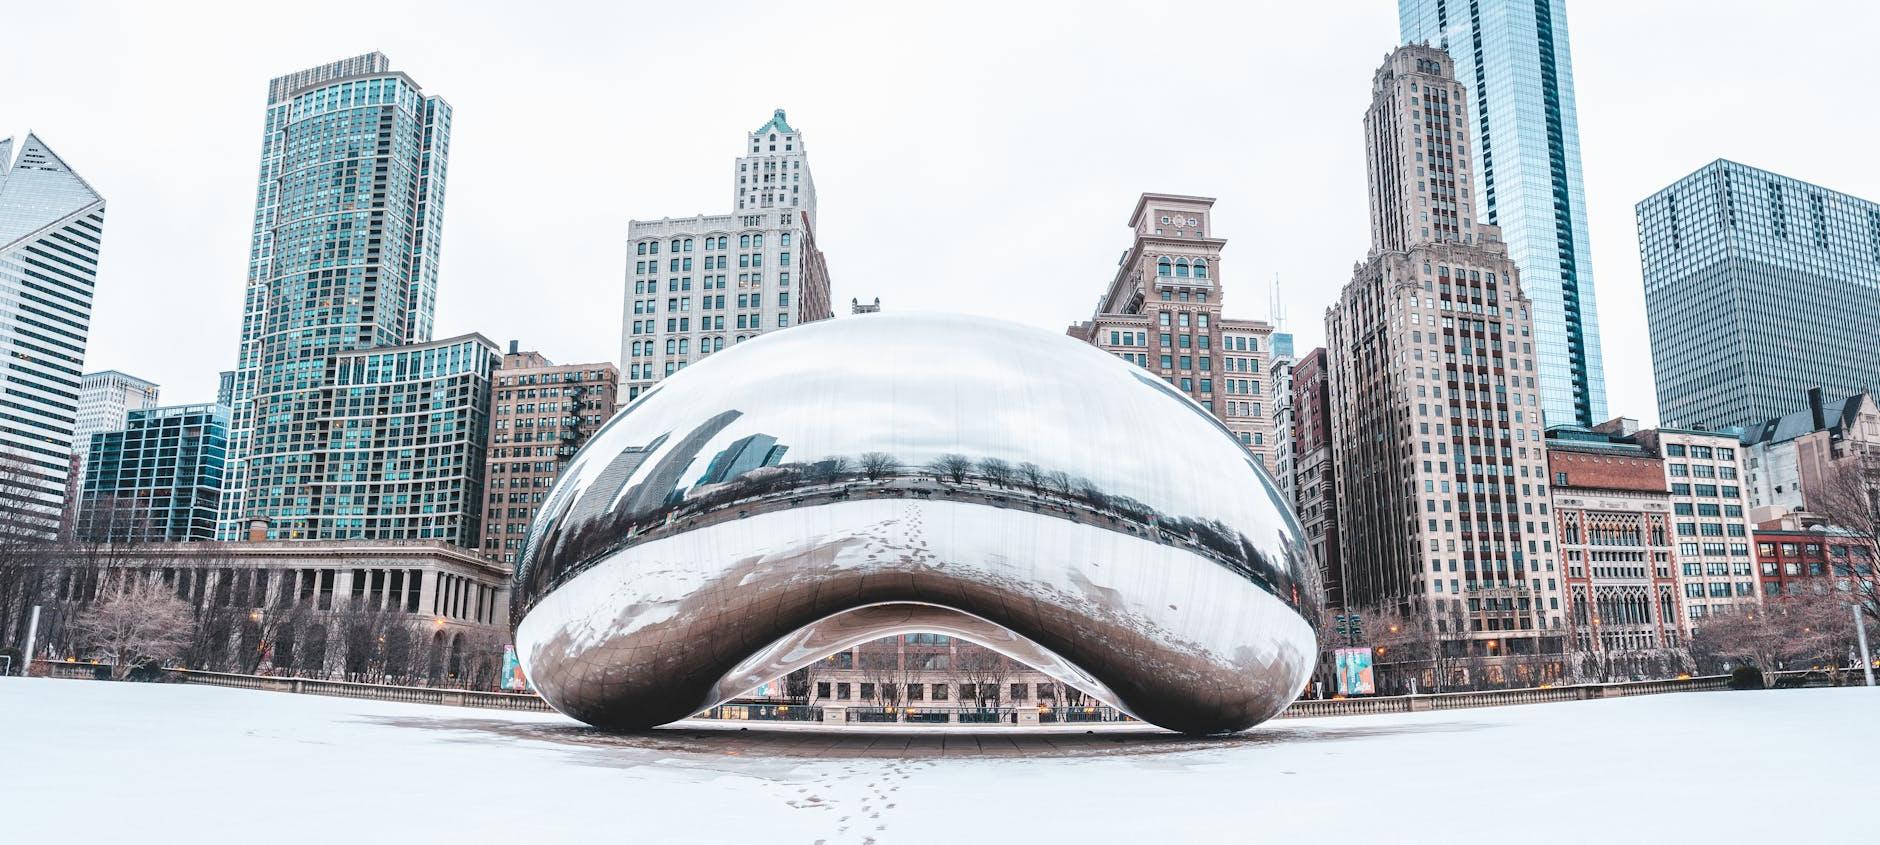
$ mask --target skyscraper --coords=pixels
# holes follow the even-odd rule
[[[1814,386],[1837,398],[1880,387],[1880,233],[1880,204],[1730,161],[1716,160],[1639,203],[1636,209],[1648,320],[1660,417],[1669,424],[1706,427],[1757,426],[1764,421],[1808,410],[1807,391]]]
[[[114,370],[83,374],[80,381],[72,442],[71,472],[67,482],[64,527],[71,528],[82,504],[81,487],[87,473],[86,468],[93,435],[102,432],[122,431],[127,425],[129,412],[158,405],[159,386],[152,382]]]
[[[219,404],[141,408],[127,413],[124,426],[92,435],[83,489],[84,506],[77,517],[76,536],[89,541],[177,542],[214,540],[226,461],[227,409]]]
[[[630,221],[621,356],[624,400],[631,401],[660,380],[704,356],[767,331],[832,317],[827,268],[814,236],[816,197],[803,135],[787,122],[784,110],[778,108],[769,121],[747,134],[747,154],[737,158],[733,214]]]
[[[326,453],[325,402],[343,355],[356,351],[431,341],[451,116],[449,103],[424,91],[377,52],[277,77],[269,85],[240,347],[232,394],[229,479],[221,507],[219,534],[226,540],[242,536],[247,517],[266,517],[277,537],[315,537],[315,518],[353,489],[325,489],[329,460],[352,461]]]
[[[1482,222],[1498,226],[1509,255],[1519,269],[1523,290],[1533,303],[1537,374],[1547,423],[1589,426],[1606,418],[1607,410],[1600,338],[1589,245],[1573,79],[1564,0],[1399,0],[1401,34],[1405,44],[1424,43],[1447,50],[1457,63],[1456,79],[1466,85],[1472,100],[1466,127],[1475,147],[1445,128],[1430,143],[1453,145],[1458,156],[1471,157],[1475,173],[1448,196],[1461,201],[1457,210],[1463,235]]]
[[[104,199],[35,135],[28,134],[15,157],[13,139],[0,139],[0,294],[7,306],[0,315],[0,351],[8,361],[0,392],[8,412],[0,415],[0,519],[0,529],[49,536],[57,532],[69,475],[78,395],[87,342],[105,207]]]
[[[1265,321],[1224,318],[1221,262],[1226,240],[1213,233],[1212,198],[1158,193],[1141,194],[1128,221],[1134,234],[1090,319],[1069,326],[1066,333],[1144,368],[1208,409],[1248,448],[1263,467],[1273,471],[1274,419],[1269,413],[1271,382],[1262,363],[1272,354],[1273,326]]]
[[[73,442],[75,449],[83,450],[88,446],[92,435],[100,432],[120,430],[127,426],[129,412],[157,406],[161,389],[155,383],[115,370],[85,373],[81,378]]]
[[[1436,633],[1444,649],[1484,658],[1529,655],[1504,682],[1535,683],[1562,672],[1561,588],[1548,512],[1548,492],[1530,301],[1523,295],[1517,270],[1493,225],[1470,224],[1463,210],[1469,176],[1466,88],[1456,81],[1450,56],[1436,47],[1408,46],[1397,49],[1376,73],[1365,122],[1374,246],[1326,316],[1328,380],[1342,600],[1350,609],[1404,609]]]

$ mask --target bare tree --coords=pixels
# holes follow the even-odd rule
[[[193,622],[189,607],[147,573],[125,571],[113,579],[102,598],[77,616],[73,627],[77,640],[88,648],[111,659],[113,679],[123,680],[136,668],[178,656],[189,644]]]
[[[856,667],[865,681],[874,686],[877,705],[888,708],[898,707],[904,699],[910,675],[902,659],[899,636],[882,638],[865,643],[856,648]]]
[[[1841,639],[1830,630],[1844,626],[1844,606],[1824,595],[1805,594],[1794,596],[1771,596],[1760,607],[1752,605],[1739,606],[1732,612],[1707,616],[1695,627],[1694,644],[1700,653],[1732,660],[1755,667],[1763,673],[1765,687],[1772,684],[1775,672],[1787,668],[1791,661],[1807,662],[1820,659]]]
[[[969,687],[972,692],[972,700],[979,707],[998,706],[1005,680],[1010,676],[1012,669],[1010,660],[1000,653],[973,643],[960,641],[953,657],[952,672],[960,679],[962,687]],[[961,704],[967,704],[963,693]]]
[[[929,462],[928,469],[939,480],[950,480],[957,484],[964,483],[973,467],[973,461],[965,455],[954,453],[946,453]]]
[[[864,452],[860,457],[860,468],[865,478],[872,481],[881,479],[893,474],[897,467],[894,457],[889,453],[877,451]]]
[[[1880,457],[1861,453],[1844,459],[1826,473],[1810,497],[1811,505],[1829,524],[1831,529],[1825,539],[1851,549],[1853,559],[1835,565],[1836,587],[1845,591],[1845,602],[1860,604],[1868,617],[1880,620],[1880,573],[1875,572],[1880,563]]]
[[[1010,486],[1015,476],[1015,471],[1010,463],[1002,459],[989,457],[981,460],[978,464],[980,474],[993,483],[1001,487]]]
[[[1015,472],[1020,483],[1035,492],[1042,492],[1046,482],[1046,475],[1040,466],[1034,462],[1024,461],[1017,466]]]

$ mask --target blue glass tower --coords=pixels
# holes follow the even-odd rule
[[[337,537],[327,518],[364,491],[332,481],[333,463],[356,458],[328,452],[331,387],[343,356],[354,351],[431,342],[452,108],[441,98],[425,94],[411,77],[392,69],[384,54],[370,53],[275,78],[269,88],[239,355],[231,389],[228,485],[222,500],[219,533],[224,540],[237,538],[250,518],[268,519],[271,537],[286,539]],[[430,534],[413,529],[373,539],[419,539]]]
[[[1520,271],[1521,289],[1532,299],[1537,374],[1546,424],[1591,425],[1608,417],[1587,226],[1575,102],[1564,0],[1399,0],[1401,34],[1405,43],[1427,43],[1449,51],[1472,104],[1469,131],[1476,144],[1473,152],[1475,219],[1500,226],[1510,256]]]
[[[83,488],[84,507],[78,517],[77,537],[93,541],[175,542],[213,540],[225,472],[228,413],[223,405],[205,404],[130,410],[125,428],[92,434]]]

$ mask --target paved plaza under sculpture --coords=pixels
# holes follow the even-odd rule
[[[1188,733],[1229,733],[1273,717],[1294,699],[1311,673],[1322,590],[1293,516],[1245,449],[1203,408],[1144,370],[1070,338],[985,319],[929,315],[873,315],[768,334],[699,362],[641,396],[591,441],[548,495],[518,565],[512,613],[521,660],[541,694],[563,713],[606,728],[644,728],[682,719],[851,645],[899,632],[938,632],[978,642],[1072,684],[1148,722]]]

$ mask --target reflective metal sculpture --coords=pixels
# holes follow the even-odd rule
[[[523,666],[548,703],[570,716],[603,727],[644,728],[684,718],[847,647],[893,633],[933,632],[957,635],[1013,657],[1154,724],[1189,733],[1235,732],[1272,717],[1293,700],[1311,672],[1322,591],[1293,516],[1249,454],[1211,414],[1147,371],[1064,336],[980,318],[927,315],[872,315],[810,324],[762,336],[697,362],[638,398],[587,445],[549,493],[530,532],[516,575],[512,617]]]

